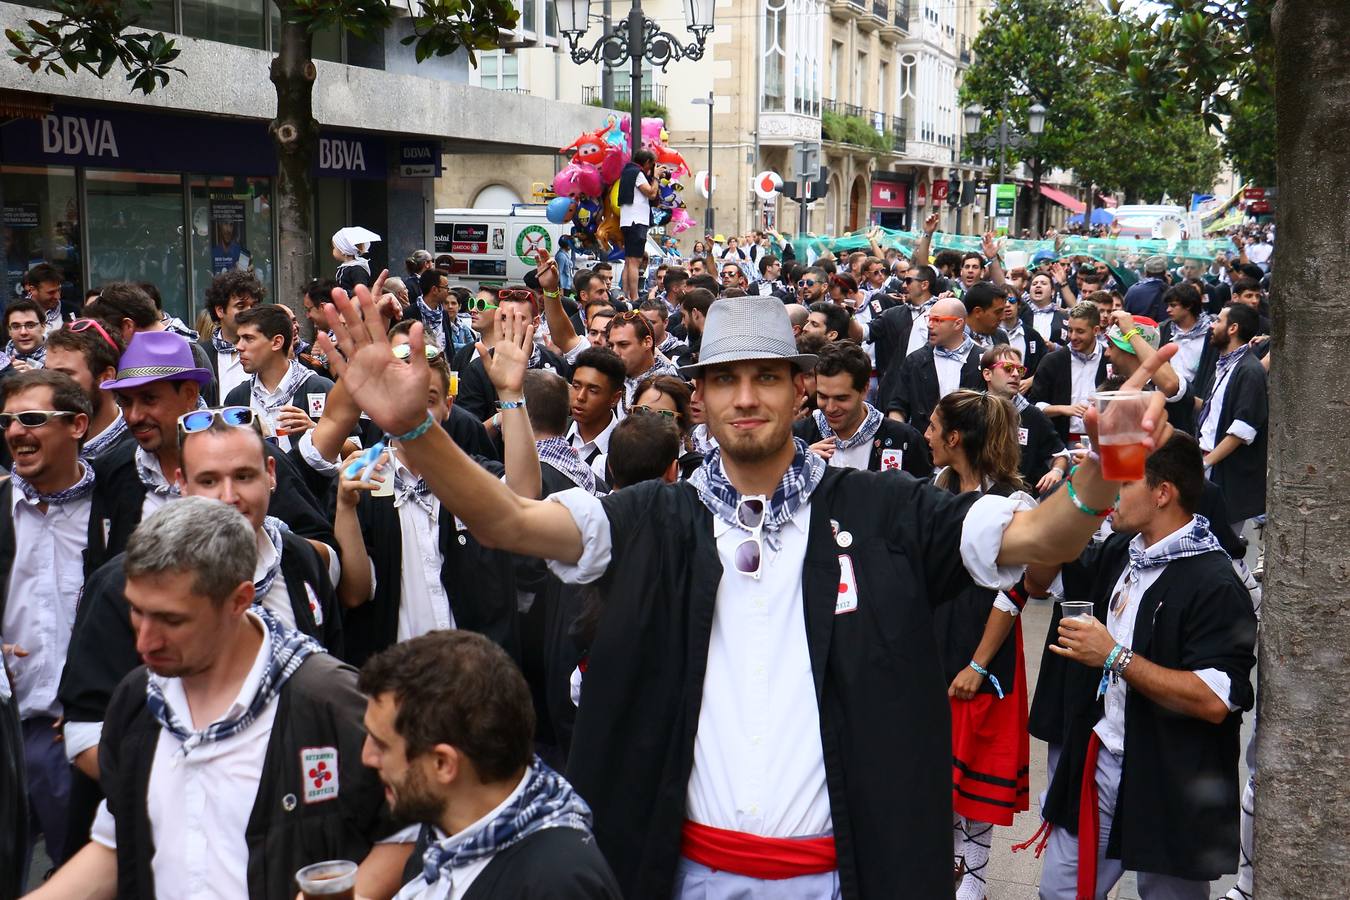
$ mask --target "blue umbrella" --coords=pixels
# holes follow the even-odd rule
[[[1091,220],[1093,225],[1109,225],[1114,222],[1114,215],[1109,210],[1099,207],[1093,209]],[[1084,216],[1081,212],[1068,217],[1067,224],[1082,224]]]

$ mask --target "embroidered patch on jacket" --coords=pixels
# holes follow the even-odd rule
[[[335,747],[302,748],[301,755],[301,766],[303,782],[303,799],[306,804],[328,801],[336,798],[339,792],[338,753]]]

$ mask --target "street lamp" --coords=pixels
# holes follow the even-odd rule
[[[700,97],[693,98],[691,102],[694,105],[706,105],[708,109],[707,168],[707,195],[704,220],[704,226],[705,232],[713,232],[713,203],[712,199],[713,187],[713,128],[714,96],[711,90],[706,98]]]
[[[558,29],[568,39],[572,60],[579,65],[591,62],[613,67],[628,59],[632,62],[631,93],[633,126],[631,132],[635,147],[640,140],[642,63],[643,59],[664,71],[671,61],[683,59],[698,60],[703,57],[707,35],[714,27],[714,0],[683,0],[686,28],[695,39],[684,45],[672,34],[662,31],[656,22],[644,16],[640,0],[633,0],[626,23],[604,31],[588,49],[580,44],[590,25],[590,0],[557,0],[555,6]]]
[[[1028,136],[1010,129],[1007,117],[1008,96],[1005,92],[998,116],[998,126],[996,134],[986,138],[977,137],[986,111],[979,103],[972,103],[963,109],[963,115],[968,144],[972,147],[988,151],[997,148],[999,155],[998,184],[1005,184],[1007,148],[1023,149],[1031,145],[1035,136],[1043,133],[1047,109],[1039,103],[1034,103],[1028,110]]]

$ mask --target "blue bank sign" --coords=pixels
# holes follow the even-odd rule
[[[399,175],[403,177],[439,177],[442,173],[442,158],[440,142],[436,140],[421,140],[417,141],[405,141],[400,144]]]

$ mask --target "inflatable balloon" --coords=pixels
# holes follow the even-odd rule
[[[673,210],[667,230],[670,234],[679,234],[693,226],[695,223],[684,207],[680,207]]]
[[[665,129],[663,120],[658,118],[643,118],[639,146],[655,151],[656,147],[663,144],[668,138],[668,134]],[[631,117],[625,117],[620,124],[623,132],[631,137]]]
[[[630,158],[626,150],[607,143],[604,155],[598,166],[601,180],[606,185],[617,181],[621,174],[624,166]]]
[[[558,196],[574,198],[585,197],[595,198],[600,196],[603,186],[601,171],[591,163],[573,161],[558,172],[553,181],[553,190]]]
[[[594,235],[600,223],[601,213],[601,205],[599,201],[589,198],[582,198],[576,202],[576,208],[573,214],[573,230],[574,234]]]
[[[627,151],[627,139],[626,130],[622,127],[618,118],[612,115],[607,117],[607,123],[604,137],[606,142],[623,150]]]
[[[548,202],[546,209],[546,217],[549,222],[555,224],[563,224],[572,217],[574,200],[570,196],[562,195],[554,198]]]
[[[690,169],[680,153],[672,148],[660,144],[654,151],[656,158],[657,173],[660,173],[663,167],[671,168],[671,178],[678,179],[690,174]]]
[[[609,247],[622,249],[623,241],[617,203],[617,190],[618,186],[616,181],[614,188],[605,195],[604,207],[599,226],[596,231],[597,237]]]
[[[605,128],[596,131],[583,134],[571,144],[559,149],[559,153],[565,154],[571,151],[575,151],[571,162],[582,162],[594,165],[599,165],[606,155],[606,148],[612,146],[605,141]]]

